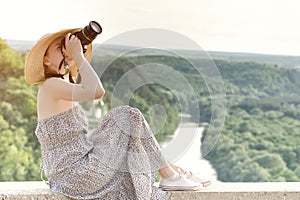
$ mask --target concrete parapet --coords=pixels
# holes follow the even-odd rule
[[[191,199],[200,200],[300,200],[300,182],[274,182],[252,183],[241,182],[229,183],[219,182],[201,190],[192,192],[180,191],[173,191],[168,194],[168,200],[187,200]]]
[[[191,199],[200,200],[300,200],[300,182],[275,182],[253,183],[229,183],[217,182],[206,188],[204,188],[198,191],[174,191],[168,192],[167,197],[168,200],[187,200]],[[42,200],[46,199],[48,200],[52,199],[59,200],[65,200],[70,199],[62,195],[52,193],[49,188],[45,183],[38,181],[31,181],[27,182],[0,182],[0,200]]]

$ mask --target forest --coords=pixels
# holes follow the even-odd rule
[[[209,160],[217,172],[219,180],[225,182],[239,182],[300,181],[300,141],[298,137],[300,133],[300,82],[298,68],[285,67],[280,64],[274,64],[251,61],[237,61],[225,59],[218,56],[212,58],[221,77],[226,97],[226,109],[217,106],[212,110],[211,88],[207,86],[207,77],[201,76],[190,61],[204,67],[209,61],[194,55],[187,59],[180,55],[165,53],[130,52],[116,58],[112,55],[103,55],[95,51],[92,64],[104,84],[106,94],[100,103],[81,102],[83,106],[87,111],[95,107],[101,110],[102,115],[114,106],[121,104],[129,104],[140,109],[153,130],[158,141],[162,142],[171,134],[173,134],[181,120],[178,114],[183,113],[191,114],[191,121],[198,123],[208,123],[210,128],[222,128],[214,147],[205,155],[205,159]],[[37,119],[36,112],[36,96],[38,85],[30,85],[25,82],[23,73],[26,52],[13,50],[5,41],[0,39],[0,165],[0,181],[40,180],[39,166],[40,162],[40,147],[34,133]],[[218,114],[218,109],[226,110],[224,124],[216,118],[214,122],[210,121]],[[151,75],[159,66],[166,71],[161,70],[155,81],[149,79],[147,74]],[[215,140],[206,129],[201,141]],[[187,80],[193,92],[181,87],[183,80]],[[159,82],[162,77],[168,78],[168,83]],[[92,114],[89,119],[94,122],[96,117]],[[211,82],[215,82],[214,77],[209,77]],[[202,151],[207,151],[204,144]]]

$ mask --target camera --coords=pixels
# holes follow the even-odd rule
[[[98,35],[102,33],[102,28],[99,23],[98,23],[95,21],[90,21],[89,24],[79,31],[75,32],[70,35],[70,37],[73,35],[77,36],[81,42],[83,50],[83,53],[85,53],[87,49],[87,45],[91,43],[97,36]],[[62,40],[62,44],[65,48],[65,39]]]

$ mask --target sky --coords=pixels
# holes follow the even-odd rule
[[[65,28],[84,27],[89,21],[94,20],[99,22],[103,29],[103,33],[94,42],[102,43],[122,33],[138,29],[151,28],[169,30],[185,36],[196,43],[206,51],[242,52],[285,55],[300,55],[300,0],[294,0],[46,0],[7,0],[1,2],[0,22],[1,26],[0,35],[1,39],[26,40],[35,41],[47,33],[55,32]]]

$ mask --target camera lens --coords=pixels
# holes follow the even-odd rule
[[[77,36],[81,41],[83,45],[86,45],[92,42],[96,37],[96,36],[102,32],[102,28],[101,27],[97,22],[93,21],[91,21],[81,32],[77,34]]]
[[[95,21],[90,21],[89,25],[86,26],[82,29],[81,30],[74,33],[71,35],[75,35],[80,39],[83,49],[83,51],[85,54],[87,47],[86,45],[90,44],[101,32],[102,34],[102,29],[100,25],[100,24]],[[62,39],[62,46],[65,46],[65,39]]]
[[[102,31],[101,27],[97,22],[93,21],[91,21],[90,24],[89,24],[92,29],[95,33],[100,34]]]

